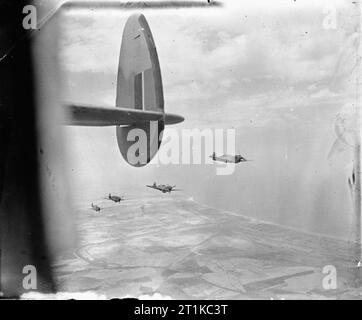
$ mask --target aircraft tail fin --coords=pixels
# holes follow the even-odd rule
[[[145,18],[142,14],[134,14],[128,19],[124,28],[120,53],[117,83],[117,89],[116,106],[119,108],[128,108],[136,110],[151,111],[159,112],[163,115],[160,120],[141,122],[136,122],[127,126],[116,126],[118,145],[124,159],[130,164],[137,167],[143,166],[150,162],[157,152],[160,146],[165,123],[163,90],[160,67],[157,53],[153,37],[148,24]],[[131,145],[133,145],[135,140],[129,140],[127,136],[141,133],[145,133],[143,141],[139,140],[139,149],[135,152],[129,152]]]
[[[163,89],[162,84],[161,73],[156,49],[151,31],[145,17],[141,14],[134,14],[128,19],[124,29],[122,40],[119,62],[117,81],[117,89],[116,106],[119,107],[153,111],[163,111],[164,107]]]

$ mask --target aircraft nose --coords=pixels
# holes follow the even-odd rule
[[[179,123],[184,121],[184,117],[183,117],[179,115],[168,113],[166,113],[165,116],[165,120],[164,120],[166,125],[175,124]]]

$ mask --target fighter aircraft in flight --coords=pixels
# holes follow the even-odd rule
[[[117,196],[115,195],[111,195],[111,193],[109,193],[108,197],[104,199],[110,200],[114,202],[118,203],[124,200],[124,197]]]
[[[147,187],[161,191],[163,193],[171,193],[171,191],[180,191],[179,189],[175,189],[176,186],[166,185],[163,184],[157,185],[155,181],[153,184],[154,185],[146,185]]]
[[[209,157],[213,159],[211,160],[218,161],[228,163],[237,163],[249,161],[253,161],[252,160],[248,160],[241,156],[240,154],[232,155],[225,154],[218,157],[214,151],[213,154]]]
[[[91,204],[92,211],[93,210],[97,212],[99,212],[101,209],[99,206],[95,205],[92,203]]]

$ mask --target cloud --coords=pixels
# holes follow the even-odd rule
[[[319,99],[328,98],[334,98],[339,95],[337,94],[334,92],[333,92],[328,88],[324,88],[316,92],[314,92],[311,96],[311,98]]]
[[[149,13],[147,17],[155,38],[163,72],[165,91],[177,96],[213,97],[221,93],[235,95],[238,88],[246,78],[250,81],[257,92],[261,77],[270,88],[275,80],[286,86],[293,84],[317,82],[330,77],[338,56],[338,51],[344,40],[344,33],[338,30],[333,33],[326,32],[322,27],[323,11],[308,6],[301,11],[295,10],[270,9],[273,14],[264,9],[259,12],[249,8],[243,15],[243,8],[232,2],[219,12],[210,17],[196,13],[182,14],[172,13],[168,15]],[[61,54],[65,69],[71,72],[87,72],[116,73],[122,29],[128,15],[112,14],[107,13],[107,20],[102,14],[87,16],[68,15],[63,34],[64,49]],[[224,84],[233,82],[228,91],[223,91]],[[266,90],[263,86],[259,90]]]

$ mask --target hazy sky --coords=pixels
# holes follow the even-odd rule
[[[310,1],[273,1],[273,7],[269,1],[229,1],[222,8],[203,10],[195,9],[181,10],[143,11],[154,37],[161,65],[166,111],[183,115],[186,121],[173,127],[179,130],[187,128],[233,128],[237,130],[237,152],[255,161],[238,165],[232,176],[217,176],[214,165],[149,165],[143,168],[133,168],[124,161],[118,149],[114,128],[90,128],[66,127],[65,133],[70,163],[69,171],[76,196],[87,200],[100,198],[109,192],[121,193],[127,190],[135,195],[152,181],[174,184],[183,189],[185,195],[205,204],[256,218],[288,225],[306,230],[326,233],[338,236],[347,236],[352,215],[349,191],[347,187],[347,175],[351,173],[352,163],[349,147],[328,161],[327,156],[335,139],[334,124],[338,113],[348,113],[355,100],[356,80],[356,56],[359,44],[357,34],[357,7],[349,1],[341,1],[332,6],[330,1],[314,3]],[[63,16],[60,55],[64,79],[64,100],[97,105],[114,106],[118,58],[124,24],[132,11],[114,12],[107,10],[96,13],[92,11],[77,11]],[[327,19],[336,12],[336,23]]]

